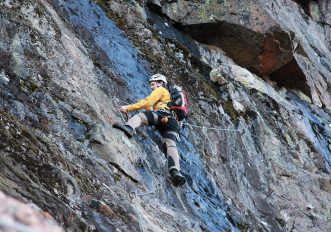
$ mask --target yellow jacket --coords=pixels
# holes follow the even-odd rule
[[[128,112],[130,112],[142,109],[153,110],[157,111],[158,110],[163,109],[167,109],[167,103],[171,102],[171,97],[169,91],[165,88],[161,86],[153,90],[151,94],[147,97],[146,98],[141,100],[134,104],[128,105],[127,108]]]

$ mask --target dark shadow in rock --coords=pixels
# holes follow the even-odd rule
[[[244,67],[257,73],[260,69],[259,64],[257,61],[259,55],[262,50],[264,35],[260,33],[255,32],[240,25],[233,24],[225,22],[217,22],[215,23],[211,23],[188,25],[183,26],[179,25],[175,25],[178,29],[191,36],[195,40],[201,43],[208,45],[213,45],[219,47],[225,51],[235,62]]]
[[[277,83],[278,86],[287,88],[288,89],[293,89],[302,91],[304,94],[311,98],[312,97],[310,88],[308,84],[307,83],[306,77],[305,75],[298,64],[295,58],[293,57],[291,61],[273,72],[269,75],[271,80]]]

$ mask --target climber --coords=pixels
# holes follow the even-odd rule
[[[125,113],[135,111],[142,109],[146,109],[146,111],[136,114],[127,121],[124,125],[117,123],[113,124],[113,127],[122,131],[129,139],[135,134],[135,129],[141,126],[155,126],[155,128],[162,135],[164,144],[165,144],[168,163],[168,169],[172,181],[175,186],[183,186],[186,182],[185,177],[180,173],[179,154],[176,146],[176,142],[179,131],[179,125],[175,113],[171,111],[167,105],[171,100],[170,92],[166,89],[167,81],[165,76],[161,74],[155,74],[149,79],[150,87],[152,91],[150,95],[134,104],[129,105],[119,106],[118,111]]]

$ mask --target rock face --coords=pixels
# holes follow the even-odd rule
[[[64,231],[331,231],[331,177],[330,56],[330,1],[293,1],[289,0],[265,1],[156,1],[90,1],[86,0],[66,1],[29,0],[25,1],[6,0],[0,3],[0,190],[13,197],[36,205],[54,218]],[[184,123],[178,146],[181,157],[182,172],[188,183],[180,189],[170,184],[160,136],[151,128],[139,128],[134,138],[129,139],[111,126],[114,122],[123,122],[127,119],[116,108],[140,99],[149,94],[148,81],[150,74],[164,73],[170,81],[182,85],[188,92],[190,104],[190,116]],[[9,215],[9,221],[17,216]]]
[[[58,232],[63,231],[60,227],[56,226],[54,219],[46,212],[42,212],[36,205],[28,205],[18,201],[12,198],[7,196],[0,191],[0,199],[2,203],[0,207],[0,227],[1,231],[5,232],[16,231],[20,231],[33,232],[31,231],[40,232],[46,231],[53,232]]]
[[[280,0],[271,2],[262,0],[256,1],[244,1],[240,0],[232,1],[226,0],[222,1],[212,0],[197,4],[188,1],[180,0],[160,5],[162,12],[171,19],[178,28],[188,34],[196,40],[202,43],[219,47],[239,65],[257,74],[263,78],[267,78],[275,82],[280,86],[300,91],[312,99],[313,103],[331,109],[330,82],[331,75],[330,38],[330,9],[330,1],[300,1]]]

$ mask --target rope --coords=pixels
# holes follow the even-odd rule
[[[183,123],[181,124],[186,125],[198,128],[207,129],[213,130],[226,131],[232,131],[239,132],[243,132],[243,131],[235,129],[231,129],[217,128],[213,127],[199,126],[188,123],[183,122]]]
[[[207,129],[213,130],[224,131],[241,132],[243,135],[244,131],[243,130],[231,129],[220,128],[210,127],[194,125],[192,124],[183,122],[182,124],[185,125],[191,126],[196,128],[200,128],[204,130],[205,131]],[[271,143],[272,144],[276,146],[284,149],[294,153],[293,149],[291,147],[290,149],[282,145],[278,144],[277,144],[271,140],[265,137],[255,135],[251,134],[250,135],[250,136],[261,139],[265,139]],[[210,141],[209,137],[208,140]],[[263,134],[265,134],[264,132]]]
[[[149,195],[153,194],[161,188],[161,184],[159,182],[156,187],[152,190],[148,192],[140,193],[137,192],[139,191],[131,191],[129,194],[129,195],[132,200],[132,201],[139,196],[142,196]]]

